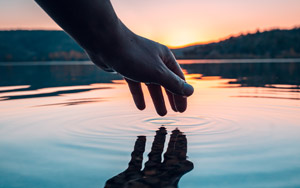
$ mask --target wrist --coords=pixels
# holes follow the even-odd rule
[[[136,35],[131,31],[118,19],[112,23],[107,25],[103,28],[99,29],[99,27],[94,25],[91,26],[90,33],[92,40],[82,45],[85,50],[89,53],[95,54],[102,55],[108,54],[116,51],[117,50],[121,50],[125,48],[127,48],[123,45],[127,44],[134,39]]]

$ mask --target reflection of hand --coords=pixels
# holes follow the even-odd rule
[[[160,85],[164,87],[168,96],[171,106],[174,111],[184,112],[187,106],[186,97],[192,95],[193,91],[193,87],[184,81],[184,75],[181,69],[171,51],[165,46],[155,42],[139,36],[128,30],[126,26],[121,23],[120,22],[121,32],[116,32],[115,37],[116,38],[113,47],[107,47],[108,50],[103,52],[98,50],[88,51],[88,53],[93,62],[105,70],[117,72],[124,76],[128,84],[135,103],[138,109],[143,110],[145,107],[144,96],[141,87],[141,82],[147,83],[147,86],[158,114],[162,116],[167,113],[163,96]]]
[[[143,155],[145,148],[146,136],[139,136],[135,144],[134,150],[131,155],[132,157],[128,167],[125,171],[114,177],[110,179],[106,182],[105,188],[169,188],[173,188],[177,187],[179,181],[182,176],[193,169],[193,163],[187,160],[186,159],[187,147],[187,143],[186,136],[181,133],[177,128],[172,132],[171,136],[166,153],[164,155],[164,160],[165,161],[161,162],[161,156],[164,148],[165,136],[167,133],[165,128],[161,127],[157,132],[153,143],[151,151],[148,156],[149,160],[145,163],[145,167],[141,172],[142,163],[143,159]]]

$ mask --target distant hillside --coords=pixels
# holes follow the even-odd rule
[[[178,49],[173,50],[176,57],[180,59],[232,59],[239,58],[239,59],[250,58],[300,58],[300,28],[296,28],[291,30],[280,30],[278,29],[269,31],[261,32],[257,32],[253,34],[241,35],[237,37],[230,37],[230,38],[217,43],[213,43],[204,45],[191,46],[186,48]]]
[[[205,59],[252,58],[300,58],[300,28],[296,28],[291,30],[274,30],[232,37],[218,43],[213,43],[204,45],[200,45],[179,49],[174,49],[173,51],[176,57],[180,59]],[[29,31],[19,30],[17,31],[0,31],[0,62],[33,61],[59,61],[82,60],[88,60],[88,58],[81,47],[62,31],[39,31],[41,30]]]
[[[0,61],[51,61],[58,60],[56,61],[73,60],[86,60],[88,59],[82,48],[72,39],[63,31],[41,31],[37,30],[31,31],[26,31],[21,30],[17,31],[0,31]]]

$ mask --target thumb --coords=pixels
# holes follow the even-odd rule
[[[188,97],[189,96],[193,94],[194,90],[193,86],[189,85],[191,84],[186,83],[186,81],[182,79],[177,75],[166,67],[166,69],[165,74],[163,74],[159,84],[169,91],[174,94]]]

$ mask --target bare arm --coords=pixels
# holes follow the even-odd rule
[[[56,22],[60,26],[83,47],[93,62],[101,68],[107,71],[114,71],[123,75],[128,84],[137,108],[141,110],[145,109],[145,103],[143,93],[141,87],[141,82],[147,83],[148,89],[152,98],[158,114],[163,116],[167,113],[163,96],[160,85],[166,89],[171,106],[174,111],[184,112],[187,105],[186,96],[190,96],[193,92],[193,87],[184,81],[184,76],[179,66],[170,50],[165,46],[137,35],[128,29],[118,18],[109,0],[35,0]]]

